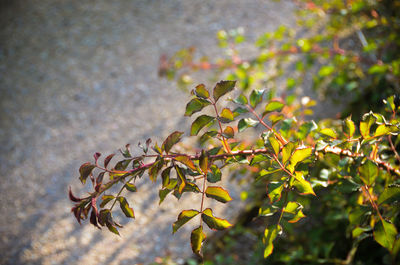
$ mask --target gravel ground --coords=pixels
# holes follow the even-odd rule
[[[189,121],[183,117],[185,103],[189,96],[176,88],[175,84],[158,78],[157,71],[160,54],[171,54],[181,48],[195,45],[199,51],[212,56],[218,54],[215,38],[217,30],[244,27],[250,39],[279,25],[293,23],[292,6],[288,1],[236,0],[201,1],[187,0],[82,1],[62,0],[58,1],[42,0],[21,1],[16,0],[0,2],[0,107],[0,168],[1,172],[0,193],[0,264],[149,264],[157,256],[187,257],[191,255],[189,240],[190,225],[171,238],[171,224],[181,209],[190,207],[194,199],[188,198],[177,205],[172,197],[159,209],[157,192],[148,184],[140,186],[141,192],[132,198],[137,219],[126,224],[119,238],[105,230],[100,231],[86,224],[79,227],[70,212],[71,203],[67,200],[67,187],[71,185],[76,192],[81,189],[77,179],[77,170],[80,164],[90,160],[95,150],[107,155],[128,143],[134,145],[150,136],[159,141],[176,129],[185,128]],[[220,208],[219,212],[234,216],[234,209]]]

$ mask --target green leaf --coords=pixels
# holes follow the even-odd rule
[[[273,250],[273,242],[282,230],[281,226],[277,224],[276,224],[268,226],[265,230],[264,233],[263,241],[265,245],[264,254],[264,258],[266,258],[272,254]]]
[[[268,196],[272,204],[273,203],[279,201],[281,197],[281,193],[282,193],[284,187],[284,183],[280,182],[272,182],[268,184],[267,189]]]
[[[224,129],[223,134],[224,137],[229,139],[234,137],[234,129],[230,126],[228,126]]]
[[[250,165],[254,165],[259,163],[270,159],[271,158],[263,154],[258,154],[253,157],[252,158],[250,162]]]
[[[87,162],[87,163],[82,164],[79,169],[80,177],[80,181],[83,183],[81,184],[85,184],[86,180],[96,166],[95,165],[90,163],[91,162]]]
[[[384,190],[380,195],[378,199],[378,203],[379,205],[383,203],[389,204],[400,200],[400,186],[396,186],[398,185],[394,186],[390,186],[384,189]]]
[[[304,213],[302,211],[303,207],[300,203],[296,202],[288,202],[284,209],[284,212],[290,214],[290,220],[287,221],[290,223],[294,223],[299,221],[300,219],[305,217]]]
[[[295,179],[293,184],[302,196],[303,195],[311,194],[315,196],[317,196],[316,195],[311,185],[308,181],[304,179],[303,175],[299,172],[295,172]]]
[[[306,122],[301,125],[298,130],[297,135],[298,139],[303,140],[313,131],[318,129],[318,128],[317,124],[313,121],[309,121],[311,122]]]
[[[378,167],[375,163],[368,159],[366,162],[359,167],[360,176],[362,180],[365,184],[369,186],[374,183],[376,178],[378,175],[378,171],[379,171]]]
[[[115,226],[109,223],[106,223],[106,225],[109,231],[115,234],[120,236],[119,232],[118,231]]]
[[[276,155],[278,155],[280,151],[280,145],[279,143],[274,136],[270,136],[268,139]]]
[[[215,165],[211,165],[210,170],[212,171],[207,173],[207,181],[211,183],[215,183],[221,180],[221,176],[222,176],[220,169]]]
[[[205,132],[200,138],[199,140],[201,145],[205,145],[203,144],[205,143],[210,139],[218,135],[218,132],[214,130],[210,130],[210,131]]]
[[[236,82],[237,81],[219,81],[214,88],[213,92],[213,96],[216,103],[220,97],[233,90],[235,86]]]
[[[209,165],[208,162],[209,158],[208,160],[208,153],[204,152],[204,151],[203,149],[200,157],[199,160],[199,164],[201,171],[202,169],[203,174],[207,174]]]
[[[241,132],[245,130],[246,128],[251,127],[255,127],[259,122],[254,120],[251,118],[243,118],[245,119],[241,119],[238,124],[238,131]]]
[[[223,230],[232,226],[227,220],[219,218],[213,216],[212,211],[209,207],[202,212],[201,219],[207,224],[209,228],[217,230]]]
[[[364,120],[360,122],[360,132],[363,137],[363,138],[367,139],[371,137],[369,136],[370,132],[370,129],[372,125],[376,122],[376,118],[371,111],[370,113],[364,114],[362,120]]]
[[[185,116],[191,116],[195,113],[200,111],[205,107],[211,104],[208,100],[200,98],[195,98],[190,101],[189,102],[186,106]]]
[[[195,95],[198,97],[205,99],[209,98],[209,92],[206,88],[204,84],[201,84],[197,85],[194,91]]]
[[[225,108],[221,111],[219,119],[222,123],[228,123],[234,120],[234,115],[230,109],[229,108]]]
[[[243,107],[238,107],[234,109],[233,113],[235,118],[240,115],[246,113],[250,112],[247,110],[249,109],[241,108]]]
[[[101,208],[103,208],[106,204],[116,198],[112,195],[103,195],[102,197],[102,201],[100,205]]]
[[[263,97],[264,91],[265,90],[258,90],[256,89],[251,92],[249,100],[250,100],[250,105],[254,108],[261,102]]]
[[[206,237],[206,235],[204,234],[202,226],[199,226],[199,227],[193,230],[191,234],[191,246],[193,253],[197,254],[197,255],[201,256],[200,253],[201,247],[203,242]]]
[[[385,100],[382,101],[388,106],[390,111],[395,111],[396,107],[394,102],[395,96],[393,95],[389,97]]]
[[[352,138],[355,132],[355,125],[353,121],[352,121],[350,116],[343,121],[343,131],[347,136],[348,138]]]
[[[357,227],[356,228],[352,230],[352,237],[355,238],[359,237],[359,236],[365,232],[367,232],[371,230],[371,228],[367,227],[368,228]]]
[[[385,248],[389,250],[391,253],[396,239],[397,234],[397,230],[395,226],[391,223],[388,222],[384,220],[379,220],[375,225],[373,233],[374,237],[375,240],[381,245]]]
[[[263,115],[268,114],[266,113],[275,112],[273,111],[279,112],[283,109],[284,105],[282,102],[278,101],[271,101],[266,105],[265,110]]]
[[[125,197],[118,196],[117,199],[120,203],[120,207],[123,212],[124,213],[126,217],[135,218],[133,209],[129,207],[129,205]]]
[[[157,159],[154,163],[150,168],[148,171],[149,178],[150,178],[152,182],[155,182],[158,174],[161,169],[163,165],[163,160],[159,158],[157,158]]]
[[[279,209],[279,208],[273,205],[269,204],[267,205],[263,205],[263,206],[259,208],[259,216],[271,216],[280,210]]]
[[[135,192],[137,191],[137,189],[135,185],[131,183],[127,183],[126,182],[125,187],[128,191]]]
[[[231,201],[232,199],[227,191],[222,188],[223,187],[212,186],[208,186],[205,192],[206,196],[210,198],[212,198],[223,203],[225,203]]]
[[[173,225],[173,233],[177,232],[180,227],[181,227],[190,220],[194,217],[199,214],[199,211],[195,210],[183,210],[178,216],[177,220]]]
[[[296,144],[292,142],[288,142],[282,149],[282,163],[285,164],[291,156],[293,152],[296,147]]]
[[[169,185],[170,181],[170,172],[172,167],[167,167],[169,168],[164,169],[161,174],[162,180],[162,187],[167,187]]]
[[[181,194],[186,185],[186,179],[184,174],[181,168],[177,166],[175,166],[175,168],[178,178],[178,192]]]
[[[247,97],[242,94],[240,94],[237,98],[232,101],[236,103],[238,104],[245,105],[248,103]]]
[[[175,131],[166,138],[162,145],[162,149],[165,150],[166,153],[169,153],[170,149],[177,143],[181,140],[181,136],[183,133],[184,132]]]
[[[378,126],[373,136],[376,137],[378,137],[391,134],[395,132],[398,132],[399,130],[396,126],[392,125],[391,125],[382,124]]]
[[[174,157],[174,160],[178,161],[185,165],[189,168],[193,170],[196,170],[196,167],[193,162],[188,156],[182,155],[183,156],[178,156]]]
[[[292,155],[290,159],[290,163],[287,167],[288,170],[293,173],[294,170],[297,164],[303,161],[310,156],[311,156],[312,150],[311,146],[306,148],[300,148],[295,150]]]
[[[323,136],[327,136],[331,138],[335,138],[335,139],[337,138],[337,134],[333,129],[329,128],[323,128],[325,129],[321,129],[319,132],[319,133],[325,135]]]
[[[114,169],[120,171],[122,171],[126,169],[131,161],[133,160],[130,159],[127,159],[120,161],[115,165]]]
[[[216,118],[206,115],[201,115],[192,123],[191,130],[191,136],[193,136],[197,135],[200,130],[205,126],[209,124],[209,123],[215,119]]]
[[[162,189],[160,190],[159,191],[159,205],[163,202],[165,198],[172,190],[168,189]]]

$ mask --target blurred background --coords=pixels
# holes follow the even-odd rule
[[[217,30],[243,27],[250,44],[263,32],[275,30],[277,26],[283,24],[289,27],[294,24],[293,5],[290,1],[235,0],[202,1],[188,0],[77,1],[67,0],[58,1],[44,0],[38,1],[2,0],[0,4],[0,150],[0,264],[147,264],[154,261],[157,256],[191,257],[188,227],[171,237],[171,225],[182,208],[191,204],[188,199],[176,209],[176,200],[171,198],[159,209],[157,191],[146,184],[141,187],[142,191],[132,199],[137,219],[125,224],[121,237],[88,225],[79,226],[70,212],[71,204],[67,196],[68,185],[79,193],[78,168],[83,162],[90,161],[94,152],[100,152],[105,156],[130,143],[134,146],[150,137],[159,142],[175,129],[185,128],[190,120],[183,117],[185,105],[190,95],[178,89],[176,83],[158,77],[159,58],[163,54],[172,54],[181,48],[196,46],[200,53],[206,51],[210,57],[219,53],[215,38]],[[234,210],[225,211],[227,215],[234,215]]]

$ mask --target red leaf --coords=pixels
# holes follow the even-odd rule
[[[115,154],[111,154],[107,156],[104,160],[104,166],[106,169],[110,161],[113,157]]]
[[[74,202],[78,202],[82,201],[82,199],[73,195],[71,188],[70,186],[69,189],[69,199]]]

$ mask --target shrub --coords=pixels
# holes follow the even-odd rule
[[[234,89],[235,81],[220,81],[210,92],[203,84],[199,85],[192,91],[193,97],[186,106],[186,117],[200,112],[190,127],[190,135],[198,137],[200,142],[211,147],[194,154],[174,152],[174,147],[181,139],[183,132],[176,131],[169,135],[161,145],[151,146],[151,140],[147,140],[141,156],[132,157],[128,147],[121,152],[124,159],[109,167],[113,154],[108,155],[101,164],[99,152],[94,155],[94,163],[84,163],[79,169],[81,181],[84,185],[89,178],[94,190],[82,199],[69,192],[70,199],[76,203],[72,210],[78,222],[87,218],[97,228],[106,227],[116,235],[120,226],[111,215],[117,202],[128,219],[136,217],[122,191],[137,192],[136,181],[142,180],[145,171],[152,182],[162,177],[162,186],[159,191],[160,204],[169,193],[179,199],[184,192],[200,193],[199,208],[181,211],[172,227],[175,232],[193,218],[200,219],[200,225],[191,232],[190,239],[193,252],[201,256],[201,247],[205,237],[203,225],[215,230],[223,230],[233,226],[229,221],[215,216],[211,208],[204,208],[204,200],[210,199],[225,203],[232,201],[229,192],[218,183],[222,178],[221,168],[241,166],[249,181],[266,186],[268,199],[263,200],[259,208],[259,216],[270,217],[263,236],[264,254],[265,259],[272,254],[275,241],[283,232],[288,233],[295,229],[295,223],[305,217],[304,206],[310,207],[315,196],[321,197],[322,207],[329,207],[336,201],[341,204],[332,206],[343,215],[348,214],[349,221],[346,225],[354,242],[353,248],[366,237],[373,236],[374,240],[389,252],[394,262],[400,247],[396,225],[398,221],[398,206],[392,204],[400,199],[400,187],[398,183],[400,171],[396,165],[400,160],[395,148],[400,121],[396,115],[398,109],[392,96],[385,101],[388,115],[370,112],[365,114],[357,127],[350,116],[339,123],[324,121],[317,124],[313,121],[299,120],[292,116],[293,111],[303,115],[307,110],[306,105],[290,105],[282,98],[277,98],[261,90],[254,90],[247,96],[242,93],[230,102],[237,108],[219,108],[219,99]],[[259,138],[250,143],[240,138],[240,133],[252,127],[262,127],[262,132]],[[325,193],[325,189],[334,189],[343,194],[340,199],[333,197],[331,192]],[[204,108],[212,108],[214,115],[202,114]],[[120,186],[119,192],[112,194],[108,191],[114,186]],[[237,126],[230,126],[237,121]],[[318,210],[310,208],[310,212]]]
[[[326,1],[296,1],[300,5],[298,25],[307,28],[303,33],[280,26],[275,32],[263,34],[255,43],[259,50],[255,57],[244,59],[240,52],[240,45],[245,40],[242,30],[220,31],[218,37],[220,46],[227,49],[228,58],[212,61],[204,57],[197,62],[194,49],[182,50],[169,59],[163,57],[159,73],[177,79],[178,83],[188,85],[192,71],[209,69],[219,81],[211,90],[201,83],[191,91],[192,99],[187,103],[185,116],[197,116],[190,126],[190,136],[196,137],[201,151],[177,152],[175,147],[182,139],[184,132],[174,131],[159,145],[148,139],[144,145],[140,144],[142,155],[132,156],[128,145],[121,152],[123,159],[111,165],[114,154],[109,155],[103,160],[100,153],[94,154],[94,162],[86,162],[79,168],[81,182],[85,184],[90,179],[93,189],[86,197],[77,197],[69,190],[70,199],[75,203],[72,211],[79,223],[85,219],[98,228],[105,227],[117,235],[121,226],[112,216],[117,204],[127,218],[135,218],[134,210],[124,196],[124,192],[137,192],[136,182],[149,178],[153,183],[160,177],[163,183],[159,189],[160,204],[168,196],[179,198],[186,192],[199,194],[199,207],[182,211],[171,226],[174,233],[189,221],[200,223],[189,236],[193,252],[200,257],[203,253],[202,244],[205,239],[204,226],[217,230],[231,231],[210,241],[217,264],[261,264],[266,257],[272,264],[395,264],[400,247],[399,229],[400,172],[398,99],[392,95],[398,91],[400,76],[399,1]],[[231,168],[230,174],[237,176],[239,186],[246,186],[241,195],[247,206],[234,222],[214,215],[213,209],[203,207],[206,199],[228,204],[231,199],[228,189],[219,182],[227,174],[223,168]],[[312,79],[312,85],[320,95],[342,100],[346,95],[347,108],[341,119],[309,120],[315,101],[307,97],[299,97],[298,88],[307,87],[306,79]],[[275,93],[279,86],[285,89],[281,96]],[[247,133],[251,129],[256,138],[249,138]],[[283,80],[283,74],[289,72],[291,76]]]

